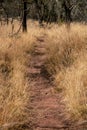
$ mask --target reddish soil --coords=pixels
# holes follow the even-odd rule
[[[55,86],[53,85],[52,84],[47,77],[47,74],[45,70],[44,69],[44,65],[46,60],[47,54],[46,56],[46,51],[45,47],[46,43],[44,41],[44,37],[39,37],[41,38],[38,38],[36,43],[35,45],[35,49],[33,54],[32,55],[30,63],[29,72],[28,71],[30,78],[31,76],[31,87],[29,91],[30,95],[29,112],[30,110],[30,121],[32,124],[31,129],[29,130],[87,130],[82,128],[81,129],[78,127],[73,128],[69,120],[69,118],[68,114],[66,114],[65,110],[65,106],[63,103],[63,93],[61,92],[57,93],[55,90]]]

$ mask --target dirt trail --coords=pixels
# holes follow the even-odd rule
[[[39,38],[38,38],[35,45],[35,49],[33,54],[32,55],[30,63],[29,72],[29,76],[31,77],[32,81],[32,85],[29,91],[30,91],[30,103],[29,107],[30,113],[30,121],[32,122],[32,126],[31,130],[71,130],[73,129],[69,129],[70,125],[66,115],[64,111],[64,104],[62,102],[62,97],[63,97],[62,93],[56,93],[54,87],[45,76],[46,76],[46,73],[44,69],[43,68],[46,58],[46,51],[45,47],[46,43],[44,42],[44,38],[43,36]],[[80,130],[79,128],[78,130]]]

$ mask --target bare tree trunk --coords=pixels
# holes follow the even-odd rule
[[[23,0],[23,23],[22,21],[23,32],[27,32],[27,1],[25,0]]]
[[[70,25],[72,21],[71,12],[72,11],[71,8],[70,0],[64,0],[63,7],[65,11],[66,24],[67,30],[70,31]]]
[[[43,22],[44,18],[43,14],[44,8],[43,2],[39,0],[35,0],[35,4],[36,6],[38,19],[40,26],[43,26]]]
[[[7,26],[9,23],[8,13],[5,15],[7,15],[6,18]]]
[[[9,18],[8,13],[4,6],[3,7],[3,3],[1,3],[1,7],[4,11],[6,15],[6,19],[5,19],[8,26],[9,22]]]
[[[70,0],[64,0],[63,6],[65,10],[66,20],[67,23],[70,23],[72,20],[71,13],[71,9]]]

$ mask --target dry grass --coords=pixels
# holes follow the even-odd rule
[[[46,46],[47,50],[47,56],[48,54],[46,65],[47,71],[52,75],[55,80],[54,82],[55,82],[58,91],[63,90],[64,90],[65,94],[64,101],[65,102],[67,111],[68,111],[76,117],[80,117],[86,119],[87,119],[87,26],[83,24],[74,23],[72,24],[70,30],[68,27],[68,30],[64,24],[60,26],[54,24],[49,26],[48,28],[43,29],[39,27],[37,22],[31,21],[29,21],[28,33],[23,35],[20,31],[20,34],[14,37],[7,36],[11,33],[12,29],[11,25],[9,23],[9,26],[5,25],[1,26],[0,29],[0,83],[0,127],[5,127],[2,129],[8,130],[10,126],[11,130],[16,129],[22,129],[22,125],[24,128],[24,124],[28,121],[29,115],[27,108],[29,101],[29,86],[30,88],[29,82],[27,78],[27,73],[30,57],[31,52],[32,54],[32,49],[34,49],[34,43],[36,42],[36,38],[45,34],[47,35],[45,40],[47,44]],[[15,22],[15,32],[19,27],[20,23]]]
[[[27,70],[29,63],[30,54],[32,53],[32,49],[34,48],[34,43],[37,36],[39,36],[42,31],[37,24],[37,28],[35,31],[35,26],[34,28],[32,23],[32,27],[31,25],[27,34],[24,34],[20,33],[20,35],[13,37],[8,37],[9,33],[11,33],[11,25],[8,26],[6,25],[1,26],[0,31],[1,35],[0,40],[0,128],[7,130],[10,129],[20,129],[22,130],[22,126],[26,123],[26,121],[28,122],[29,117],[29,113],[27,109],[29,102],[29,79],[26,77],[28,72],[27,71]],[[17,31],[18,26],[16,22],[15,28]]]
[[[87,26],[83,24],[77,23],[72,23],[70,29],[65,26],[67,25],[63,25],[59,26],[55,25],[49,30],[47,30],[47,36],[48,34],[46,41],[48,43],[47,46],[47,50],[48,56],[46,66],[48,72],[54,77],[57,88],[58,91],[63,90],[64,90],[65,94],[64,101],[65,101],[67,110],[71,113],[76,117],[87,118]]]

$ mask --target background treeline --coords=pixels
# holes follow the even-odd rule
[[[87,0],[0,0],[0,18],[1,22],[3,20],[7,21],[8,24],[8,18],[17,18],[21,19],[23,16],[24,4],[26,1],[26,10],[24,11],[27,11],[27,17],[32,19],[39,20],[40,24],[41,23],[44,21],[46,21],[48,23],[55,22],[72,21],[85,21],[86,23],[87,19]]]

